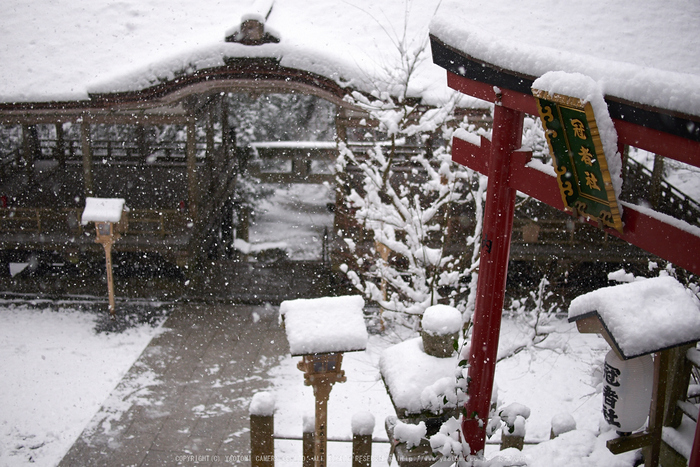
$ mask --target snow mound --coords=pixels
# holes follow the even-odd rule
[[[352,433],[355,435],[372,435],[375,425],[375,418],[373,414],[366,411],[356,413],[352,416],[351,423]]]
[[[250,404],[249,411],[250,415],[263,416],[273,416],[275,409],[275,400],[274,395],[268,392],[257,392],[253,397]]]
[[[421,338],[413,338],[385,349],[382,353],[380,360],[380,370],[386,386],[397,409],[405,409],[408,414],[415,414],[427,410],[433,410],[442,405],[443,397],[456,394],[454,374],[457,367],[457,357],[439,358],[424,353]],[[452,385],[449,388],[444,384],[448,382]]]
[[[423,421],[416,425],[405,423],[398,420],[394,430],[394,435],[397,440],[406,444],[409,449],[419,445],[427,433],[426,423]]]
[[[432,335],[442,335],[458,333],[462,327],[462,315],[456,308],[446,305],[434,305],[426,309],[422,317],[421,323],[423,330]]]

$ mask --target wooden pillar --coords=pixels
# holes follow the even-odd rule
[[[146,129],[144,125],[138,124],[136,128],[137,150],[141,159],[142,159],[142,163],[145,163],[148,156],[148,148],[146,134]]]
[[[239,207],[238,213],[238,217],[236,233],[236,238],[246,241],[249,241],[250,214],[250,209],[244,206],[245,207]]]
[[[347,142],[347,118],[344,116],[345,112],[341,107],[335,117],[336,141],[341,142]]]
[[[186,128],[187,139],[186,148],[187,179],[188,189],[188,210],[190,217],[195,222],[197,218],[197,186],[196,155],[196,133],[195,120],[194,116],[191,116],[187,119]]]
[[[62,123],[55,124],[56,140],[56,151],[55,156],[60,167],[65,166],[66,159],[65,152],[66,151],[65,144],[65,137]]]
[[[676,428],[680,426],[683,416],[683,412],[677,404],[678,400],[685,400],[692,370],[692,364],[686,357],[688,350],[695,347],[694,343],[673,348],[668,351],[670,355],[670,363],[668,379],[668,390],[666,396],[663,426]]]
[[[377,252],[380,256],[382,260],[385,264],[388,264],[389,254],[391,250],[385,245],[375,240],[375,248]],[[388,284],[386,279],[382,277],[380,287],[381,294],[382,296],[382,300],[387,301]],[[380,310],[380,317],[382,313]],[[383,319],[382,321],[382,327],[383,325]]]
[[[33,171],[34,163],[35,158],[38,152],[39,147],[38,135],[36,125],[30,125],[24,124],[22,127],[22,158],[25,164],[24,169],[29,176],[31,176]]]
[[[646,467],[656,467],[659,465],[663,424],[664,408],[665,410],[666,393],[669,375],[669,365],[671,361],[671,354],[670,350],[664,350],[654,354],[654,372],[655,374],[651,405],[648,424],[648,430],[651,437],[651,444],[646,446],[643,450],[644,458]]]
[[[112,269],[112,256],[111,252],[113,243],[113,238],[103,238],[102,240],[98,239],[98,242],[103,244],[106,258],[106,270],[108,289],[109,310],[111,319],[115,319],[115,310],[114,285]]]
[[[493,125],[493,138],[488,168],[488,183],[484,214],[483,234],[474,318],[468,376],[469,384],[468,390],[469,398],[465,405],[465,416],[462,422],[463,439],[469,444],[472,455],[482,452],[485,446],[486,427],[490,410],[507,273],[514,212],[516,191],[508,186],[511,153],[520,147],[524,113],[496,104],[494,112]]]
[[[81,123],[81,143],[83,164],[84,186],[84,196],[87,197],[93,196],[94,192],[94,184],[92,168],[92,153],[91,148],[90,121],[87,116],[83,116]]]
[[[700,423],[696,423],[696,428],[695,432],[693,445],[690,458],[689,460],[688,467],[700,467]],[[700,420],[700,413],[698,416],[698,420]]]
[[[292,165],[291,172],[297,177],[301,179],[306,179],[311,173],[311,161],[306,158],[304,154],[297,154],[293,154],[292,161]]]
[[[228,120],[228,102],[226,93],[222,93],[220,97],[220,120],[222,135],[222,140],[221,144],[222,152],[222,159],[227,161],[230,156],[231,152],[234,148],[232,148],[232,139],[230,135],[230,128]]]
[[[658,154],[654,156],[654,161],[650,191],[648,195],[650,204],[653,209],[658,209],[661,198],[661,184],[663,180],[664,164],[664,158]]]
[[[375,425],[375,420],[373,415],[369,412],[359,412],[354,414],[351,420],[351,425],[353,436],[352,467],[371,467],[372,461],[372,437]]]
[[[502,450],[510,448],[515,448],[522,451],[524,446],[524,436],[507,434],[502,432],[502,435],[500,449]]]
[[[353,434],[352,466],[353,467],[370,467],[372,458],[372,435]]]
[[[251,467],[274,467],[274,423],[275,401],[272,395],[266,392],[259,392],[254,395],[249,408],[250,420],[250,441]]]

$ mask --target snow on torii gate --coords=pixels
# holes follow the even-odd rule
[[[520,191],[560,210],[565,210],[556,177],[527,165],[532,153],[520,150],[524,114],[538,115],[536,102],[530,88],[535,79],[473,58],[447,45],[431,34],[433,62],[447,70],[447,82],[450,87],[465,94],[494,103],[492,141],[482,138],[479,146],[454,138],[452,160],[488,176],[487,198],[485,203],[481,257],[471,348],[469,375],[469,399],[465,406],[465,416],[462,423],[463,436],[474,454],[483,450],[485,443],[485,430],[490,407],[507,274],[516,192]],[[617,134],[620,151],[627,144],[700,168],[700,135],[697,130],[699,123],[685,117],[661,112],[634,103],[606,100]],[[623,233],[607,227],[607,232],[696,274],[700,274],[700,255],[691,253],[700,251],[700,229],[668,216],[623,202]],[[692,458],[698,456],[697,433]]]

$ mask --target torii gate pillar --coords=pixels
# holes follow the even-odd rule
[[[462,422],[462,433],[473,454],[483,451],[484,447],[494,379],[510,249],[516,194],[516,190],[508,185],[511,154],[521,146],[524,113],[504,107],[496,103],[494,110],[491,152],[488,162],[488,184],[484,211],[483,232],[477,289],[468,372],[469,388],[469,398],[465,405],[466,415]]]

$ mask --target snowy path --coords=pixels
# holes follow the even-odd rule
[[[164,324],[165,332],[154,339],[126,377],[111,395],[60,464],[64,466],[85,465],[188,465],[189,456],[211,460],[218,456],[220,465],[232,465],[231,460],[245,456],[249,450],[248,406],[253,393],[270,386],[263,374],[286,352],[286,339],[277,324],[275,311],[263,308],[225,305],[183,305],[177,307]]]

